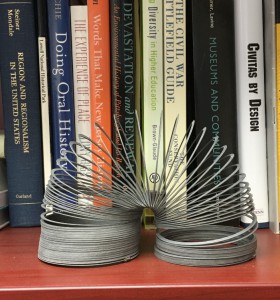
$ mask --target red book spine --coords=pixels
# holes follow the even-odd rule
[[[88,15],[89,37],[89,66],[90,80],[91,102],[92,132],[92,140],[98,144],[99,146],[93,144],[92,151],[98,155],[93,154],[93,160],[95,164],[93,167],[94,173],[94,181],[101,189],[103,186],[108,189],[108,184],[110,185],[112,173],[111,162],[111,158],[103,152],[100,148],[106,149],[111,155],[112,151],[112,147],[110,141],[95,124],[98,123],[108,135],[111,139],[111,88],[110,83],[111,79],[110,60],[110,31],[109,8],[109,0],[90,0],[88,3]],[[99,205],[97,201],[101,198],[97,196],[95,205]]]

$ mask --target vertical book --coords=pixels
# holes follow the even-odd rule
[[[70,6],[68,1],[47,0],[48,20],[49,53],[50,73],[50,92],[51,111],[52,153],[52,161],[53,167],[55,167],[58,159],[62,157],[65,150],[70,150],[69,142],[75,140],[74,102],[73,97],[73,79],[72,60],[71,37],[70,12]],[[68,167],[71,165],[67,162],[63,162],[63,167]]]
[[[205,139],[206,137],[209,141],[217,138],[218,141],[213,149],[210,163],[215,163],[211,171],[214,174],[221,169],[221,164],[214,161],[221,153],[223,144],[227,146],[227,152],[235,155],[232,163],[238,163],[237,124],[235,61],[234,15],[234,0],[225,1],[223,0],[192,0],[192,18],[193,72],[193,97],[194,117],[196,124],[196,129],[199,133],[203,127],[207,128]],[[211,184],[214,186],[219,185],[228,175],[225,170],[222,174],[215,176]],[[197,160],[201,162],[205,153],[201,153]],[[238,226],[239,222],[237,219],[231,223]],[[208,167],[207,161],[204,168]],[[217,207],[217,214],[220,208]]]
[[[86,175],[91,175],[91,164],[86,160],[81,158],[79,155],[86,155],[89,151],[85,149],[91,147],[91,145],[87,139],[82,138],[81,134],[91,137],[91,120],[90,89],[89,66],[88,28],[88,17],[87,0],[70,0],[71,10],[71,28],[72,44],[73,66],[74,99],[75,115],[75,128],[76,140],[80,142],[84,147],[77,147],[77,155],[78,153],[77,161],[78,165],[77,166],[78,171]]]
[[[235,38],[237,101],[237,112],[239,161],[241,172],[246,174],[246,179],[250,184],[251,192],[253,196],[255,205],[255,213],[258,219],[258,223],[259,227],[268,227],[268,197],[267,174],[266,139],[265,108],[264,62],[263,35],[263,22],[261,22],[263,14],[262,5],[262,0],[235,0]],[[242,217],[241,221],[245,224],[252,223],[248,217]]]
[[[266,110],[267,154],[268,182],[269,210],[269,225],[271,230],[275,233],[279,233],[279,215],[278,210],[279,204],[278,195],[277,164],[278,166],[277,145],[276,100],[276,27],[276,2],[280,3],[280,0],[266,0],[263,7],[264,11],[264,30],[265,62]],[[279,30],[277,34],[280,34]]]
[[[275,28],[276,50],[276,117],[277,135],[276,140],[277,138],[277,176],[278,196],[278,221],[280,218],[280,211],[279,198],[280,176],[280,2],[279,0],[275,0]]]
[[[167,197],[168,205],[172,205],[174,201],[171,200],[178,190],[180,195],[186,195],[186,184],[185,184],[187,173],[183,176],[179,176],[186,166],[186,151],[183,150],[186,143],[185,137],[187,130],[187,104],[186,75],[186,4],[183,0],[174,2],[165,0],[163,6],[164,13],[163,20],[164,27],[163,34],[164,53],[163,57],[164,65],[164,132],[165,154],[166,156],[175,120],[178,116],[178,122],[176,131],[174,135],[174,139],[171,145],[169,154],[166,174],[174,174],[172,179],[167,188],[167,192],[171,193],[169,199]]]
[[[8,192],[10,216],[10,224],[15,227],[22,226],[36,226],[40,224],[40,218],[44,187],[43,181],[41,135],[39,78],[37,50],[37,38],[35,30],[36,27],[34,13],[34,5],[33,1],[6,1],[0,1],[0,41],[1,45],[0,50],[0,61],[4,117],[8,187]]]
[[[117,122],[121,125],[122,131],[122,135],[126,137],[125,142],[125,151],[123,151],[122,144],[115,131],[112,132],[113,140],[117,147],[113,154],[114,159],[118,161],[122,167],[126,169],[126,174],[132,178],[134,178],[135,168],[135,89],[136,79],[135,60],[134,9],[135,1],[131,0],[127,0],[123,1],[119,0],[110,0],[110,7],[111,31],[111,61],[112,71],[111,75],[112,89],[112,109],[113,115]],[[129,159],[132,169],[128,168],[124,160],[126,154]],[[120,174],[116,172],[116,176],[119,178]]]
[[[92,139],[96,145],[93,144],[92,151],[98,155],[93,155],[94,163],[94,182],[101,187],[105,185],[110,185],[112,173],[111,164],[111,157],[108,157],[100,148],[106,149],[110,153],[112,152],[111,141],[107,138],[105,136],[100,128],[95,125],[98,123],[108,135],[111,139],[111,120],[112,116],[111,111],[111,71],[110,48],[110,37],[109,0],[99,0],[95,1],[91,0],[88,3],[88,19],[89,51],[90,55],[89,60],[90,88],[91,97]]]
[[[146,159],[145,163],[147,172],[148,182],[148,188],[152,191],[158,190],[163,168],[164,148],[162,124],[161,124],[163,109],[163,34],[163,0],[158,0],[152,1],[142,0],[141,7],[141,21],[142,43],[142,97],[141,118],[143,139],[144,151]]]
[[[48,57],[47,44],[47,21],[46,0],[38,0],[37,3],[37,16],[38,38],[38,50],[39,64],[40,84],[41,106],[41,116],[42,136],[43,158],[44,181],[46,186],[50,176],[51,172],[51,152],[50,129],[49,106],[49,79],[47,57]]]

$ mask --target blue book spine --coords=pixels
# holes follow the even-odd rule
[[[75,140],[74,106],[73,91],[72,53],[71,46],[71,37],[70,10],[69,1],[62,1],[58,4],[56,0],[47,0],[48,20],[49,53],[50,75],[50,83],[51,95],[50,99],[51,107],[52,155],[52,164],[55,168],[58,159],[62,157],[65,150],[70,150],[69,142]],[[71,165],[67,162],[63,162],[62,167],[71,169]]]
[[[2,89],[5,135],[5,152],[7,164],[8,194],[11,226],[15,227],[36,226],[40,225],[40,215],[42,211],[41,205],[44,191],[42,161],[42,142],[40,117],[40,100],[38,66],[37,37],[35,31],[35,27],[34,4],[32,0],[21,1],[9,0],[0,0],[0,65]]]

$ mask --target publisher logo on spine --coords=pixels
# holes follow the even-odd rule
[[[149,176],[149,180],[153,183],[157,183],[159,181],[160,177],[161,176],[157,173],[153,173]]]

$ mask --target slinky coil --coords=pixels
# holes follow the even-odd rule
[[[72,151],[66,151],[58,163],[59,167],[53,170],[45,193],[43,205],[46,211],[41,218],[42,225],[38,256],[43,261],[53,264],[71,266],[98,266],[129,261],[139,255],[140,219],[143,208],[150,207],[154,212],[157,229],[155,249],[155,254],[158,258],[175,264],[195,266],[225,266],[245,262],[255,257],[257,244],[254,232],[257,228],[257,221],[254,211],[254,206],[249,184],[244,181],[245,175],[240,173],[239,165],[233,164],[234,154],[228,154],[226,146],[220,147],[214,158],[212,154],[218,145],[218,138],[205,142],[206,127],[197,134],[194,129],[194,121],[179,144],[177,153],[170,164],[170,155],[176,134],[178,118],[175,120],[160,179],[157,183],[150,182],[146,169],[146,159],[139,121],[136,113],[136,125],[138,141],[141,153],[141,165],[133,155],[134,169],[131,163],[131,150],[126,142],[127,138],[121,125],[115,120],[114,128],[123,148],[122,153],[103,129],[96,124],[102,134],[101,144],[93,141],[84,135],[80,135],[80,140],[69,144]],[[242,228],[222,225],[229,221],[243,217],[248,216],[253,222],[246,228]],[[110,141],[114,151],[119,153],[127,168],[120,165],[106,148],[105,139]],[[106,164],[110,161],[111,174],[101,166],[96,163],[101,160]],[[132,176],[127,176],[127,170],[131,171]],[[70,168],[63,167],[66,161]],[[162,120],[158,127],[162,130]]]

